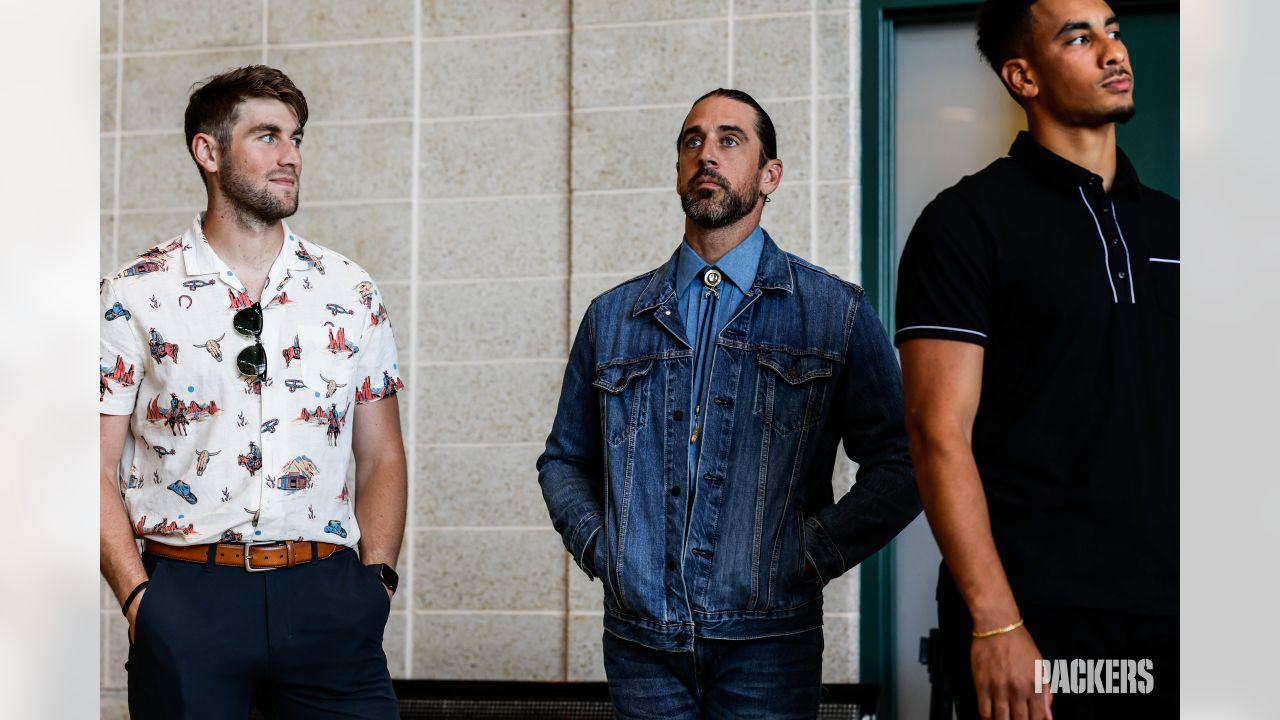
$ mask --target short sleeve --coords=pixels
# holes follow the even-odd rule
[[[396,343],[385,301],[379,287],[370,280],[374,287],[370,294],[360,352],[356,355],[358,359],[356,377],[358,388],[355,399],[357,404],[364,404],[394,395],[404,389],[405,385],[401,377]]]
[[[926,207],[910,233],[898,269],[895,346],[912,339],[921,338],[957,340],[985,346],[987,341],[992,293],[992,257],[990,241],[979,225],[971,209],[956,192],[948,190],[943,192]]]
[[[100,290],[100,413],[110,415],[131,415],[134,410],[138,388],[145,370],[143,343],[133,323],[131,309],[120,298],[112,280],[107,279],[102,282]]]

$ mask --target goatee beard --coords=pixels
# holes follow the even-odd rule
[[[266,187],[255,187],[234,166],[230,166],[220,183],[223,193],[230,202],[237,216],[253,224],[267,225],[295,214],[298,206],[297,195],[291,203],[287,203],[274,196]]]
[[[701,228],[708,229],[715,229],[727,226],[746,216],[755,208],[759,197],[759,188],[752,187],[748,192],[741,194],[735,193],[730,185],[718,174],[703,172],[689,181],[691,186],[704,177],[709,177],[719,182],[724,193],[720,201],[715,199],[716,190],[712,188],[703,188],[691,187],[681,195],[682,208],[688,218]]]

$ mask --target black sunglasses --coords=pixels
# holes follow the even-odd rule
[[[260,303],[256,303],[239,311],[233,316],[233,328],[240,334],[254,339],[254,345],[245,348],[237,355],[237,365],[241,374],[249,379],[266,380],[267,353],[260,340],[261,333],[263,329],[263,315]]]

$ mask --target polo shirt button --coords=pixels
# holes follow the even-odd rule
[[[682,420],[684,416],[683,410],[675,410],[672,414],[672,419],[676,421]]]

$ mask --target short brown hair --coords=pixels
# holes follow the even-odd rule
[[[193,154],[192,143],[196,134],[205,133],[214,137],[222,148],[230,147],[232,129],[238,118],[238,106],[249,98],[263,98],[279,100],[293,111],[300,126],[305,126],[308,116],[308,106],[304,95],[285,74],[278,69],[263,65],[252,65],[235,69],[209,78],[193,87],[185,113],[184,128],[188,152]]]

